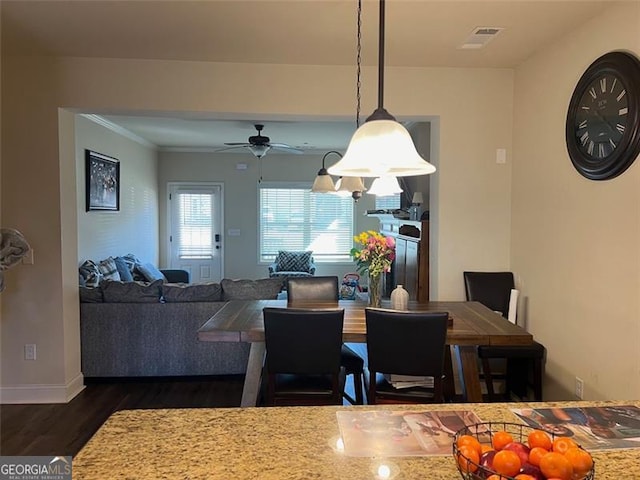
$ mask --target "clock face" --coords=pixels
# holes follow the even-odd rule
[[[621,174],[631,165],[640,152],[640,61],[635,57],[625,52],[610,52],[597,59],[585,72],[580,79],[573,93],[567,114],[566,129],[566,138],[568,153],[575,168],[585,177],[594,180],[603,180],[612,178]]]
[[[626,129],[629,110],[628,97],[625,85],[618,75],[611,73],[598,76],[589,84],[580,98],[577,111],[574,120],[574,129],[578,148],[583,155],[595,161],[605,159],[614,153],[621,144]]]

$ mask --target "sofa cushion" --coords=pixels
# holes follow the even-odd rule
[[[193,284],[189,285],[177,284],[167,284],[162,285],[162,295],[166,303],[183,302],[219,302],[222,298],[222,290],[219,283]]]
[[[132,270],[133,267],[130,268],[126,260],[122,257],[115,257],[114,259],[116,267],[120,276],[120,280],[125,282],[129,281],[133,281]]]
[[[275,299],[283,286],[283,278],[267,278],[256,280],[239,280],[223,279],[221,283],[224,301],[233,300],[248,300],[271,299]]]
[[[105,303],[159,303],[161,294],[162,280],[158,280],[149,284],[138,282],[128,282],[108,281],[101,284]]]
[[[101,281],[106,280],[119,281],[121,280],[115,261],[113,257],[109,257],[106,259],[102,260],[98,263],[98,267],[100,272],[102,276]]]
[[[81,303],[103,303],[103,290],[99,287],[93,287],[79,286],[79,298]]]
[[[166,279],[162,273],[151,263],[147,263],[143,264],[138,264],[136,267],[138,271],[142,274],[147,281],[152,282],[158,280],[165,281]]]
[[[80,275],[84,278],[84,282],[85,286],[92,287],[96,287],[99,285],[101,278],[101,274],[97,264],[91,260],[86,260],[80,265],[79,270]]]
[[[280,251],[276,257],[277,271],[295,271],[308,272],[310,267],[312,251]]]

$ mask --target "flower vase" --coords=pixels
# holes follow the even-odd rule
[[[381,275],[370,275],[369,278],[368,292],[369,296],[369,301],[368,305],[371,307],[378,308],[381,306]]]

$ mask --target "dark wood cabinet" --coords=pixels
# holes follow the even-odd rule
[[[380,233],[387,236],[393,236],[396,241],[396,257],[393,263],[391,272],[384,278],[383,294],[388,297],[395,286],[400,284],[408,291],[410,300],[416,300],[426,303],[429,299],[429,220],[413,221],[398,219],[391,216],[380,216]]]

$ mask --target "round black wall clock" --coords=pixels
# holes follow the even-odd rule
[[[575,88],[569,104],[566,122],[566,144],[571,161],[580,174],[591,180],[604,180],[613,178],[624,172],[633,162],[640,153],[640,60],[627,52],[616,51],[605,54],[593,62],[582,75]]]

